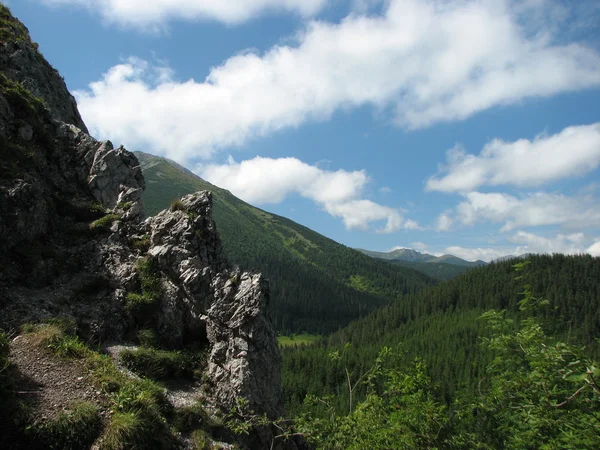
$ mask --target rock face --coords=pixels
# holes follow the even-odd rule
[[[0,39],[0,67],[4,75],[10,79],[20,82],[23,86],[35,96],[42,99],[55,118],[68,124],[72,124],[87,133],[87,129],[79,113],[74,97],[70,94],[62,77],[45,59],[37,50],[37,45],[32,43],[27,28],[22,24],[14,20],[4,8],[0,13],[3,19],[12,22],[11,39]]]
[[[265,314],[270,291],[262,276],[231,269],[222,256],[220,240],[211,217],[212,201],[210,193],[202,192],[186,196],[171,209],[144,220],[141,197],[144,181],[136,156],[121,147],[115,149],[110,141],[101,142],[88,135],[72,97],[58,74],[37,51],[24,27],[15,21],[13,25],[17,38],[4,42],[0,32],[0,268],[0,328],[14,328],[23,323],[57,317],[67,318],[75,322],[81,335],[96,342],[114,341],[121,342],[132,339],[142,327],[153,327],[165,346],[175,348],[191,343],[205,344],[208,354],[206,373],[207,392],[216,407],[229,411],[239,397],[246,399],[248,409],[274,417],[280,413],[280,358],[273,329]],[[156,288],[143,320],[130,303],[133,297],[145,295],[143,276],[150,277]],[[7,9],[0,4],[0,14],[6,14]],[[148,272],[142,275],[142,264]]]
[[[264,310],[268,300],[269,290],[263,278],[259,275],[234,273],[228,280],[221,274],[213,281],[216,297],[207,312],[207,332],[211,347],[208,369],[208,373],[214,387],[214,394],[219,403],[235,405],[237,396],[249,400],[250,408],[257,411],[265,411],[272,419],[280,415],[280,375],[281,362],[272,325],[265,319]]]
[[[206,339],[209,345],[208,378],[215,403],[230,408],[236,405],[236,398],[246,398],[250,410],[265,412],[273,419],[280,414],[281,392],[280,375],[281,361],[272,325],[266,318],[265,312],[269,298],[268,283],[258,274],[243,273],[229,269],[221,254],[221,245],[211,217],[212,199],[210,192],[204,191],[184,197],[181,206],[182,210],[164,211],[146,221],[140,229],[150,235],[151,246],[147,254],[155,259],[162,275],[161,284],[165,294],[162,298],[158,315],[158,330],[163,339],[176,346],[189,341]]]

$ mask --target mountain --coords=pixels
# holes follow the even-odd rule
[[[280,418],[282,393],[280,380],[281,360],[275,331],[266,311],[270,287],[261,274],[239,271],[226,261],[212,216],[212,193],[204,191],[187,195],[171,207],[143,221],[142,194],[145,184],[138,159],[123,147],[114,148],[110,141],[99,141],[88,134],[65,83],[32,43],[27,28],[0,2],[0,425],[0,449],[165,448],[269,448],[277,437],[267,428],[245,430],[242,438],[222,419],[216,427],[216,415],[227,418],[233,409],[245,418],[251,415]]]
[[[386,252],[380,252],[361,249],[355,249],[371,257],[381,259],[388,261],[400,261],[420,263],[440,263],[466,267],[479,267],[487,264],[486,262],[479,260],[473,262],[462,259],[453,255],[447,254],[438,257],[425,253],[421,253],[413,249],[401,248]]]
[[[480,316],[489,309],[506,310],[508,317],[516,321],[525,314],[519,310],[519,302],[523,297],[523,286],[529,283],[534,296],[548,300],[550,304],[539,311],[538,317],[550,335],[558,339],[564,338],[571,343],[577,342],[585,345],[589,354],[600,356],[600,346],[596,338],[600,333],[600,259],[587,255],[569,256],[557,255],[529,255],[530,264],[524,272],[517,274],[513,267],[515,260],[495,263],[469,270],[453,279],[413,294],[408,295],[350,324],[329,337],[327,346],[284,351],[284,389],[288,410],[297,410],[306,394],[324,395],[344,391],[346,376],[343,370],[328,358],[328,352],[342,351],[347,342],[353,345],[347,355],[348,370],[357,377],[367,361],[374,361],[383,345],[407,354],[406,364],[418,356],[426,363],[434,385],[438,385],[445,400],[450,402],[461,388],[473,389],[486,376],[485,368],[493,356],[482,350],[481,343],[488,330]],[[317,380],[329,380],[326,384]],[[304,372],[303,367],[312,368]]]
[[[210,190],[213,194],[213,214],[228,260],[243,267],[258,270],[269,279],[272,293],[270,310],[276,327],[281,332],[300,332],[325,333],[330,332],[406,293],[415,292],[435,282],[432,278],[411,269],[393,265],[371,258],[340,244],[288,219],[254,207],[232,195],[229,191],[213,185],[168,159],[136,151],[146,182],[146,189],[143,195],[147,215],[151,215],[169,205],[173,199],[198,190]]]
[[[439,281],[445,281],[453,278],[464,272],[473,268],[468,266],[437,262],[408,261],[398,260],[388,260],[388,263],[408,268],[413,269]]]

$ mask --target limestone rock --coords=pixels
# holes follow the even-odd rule
[[[273,328],[266,318],[265,311],[269,296],[268,286],[261,275],[242,273],[225,273],[215,278],[213,285],[216,291],[214,300],[207,312],[207,330],[208,338],[212,346],[209,359],[208,374],[214,386],[214,393],[217,403],[234,406],[237,398],[246,398],[250,410],[266,412],[269,417],[274,418],[281,414],[281,388],[280,379],[281,361]],[[231,275],[228,279],[223,276]]]

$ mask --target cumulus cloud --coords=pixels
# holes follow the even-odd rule
[[[593,244],[587,249],[587,253],[591,254],[593,256],[600,257],[600,240]]]
[[[438,231],[449,231],[454,221],[450,215],[449,213],[441,213],[436,220],[435,229]]]
[[[471,192],[464,195],[466,199],[456,207],[456,218],[464,225],[472,225],[478,222],[485,221],[504,224],[500,230],[504,232],[520,227],[527,227],[547,225],[559,225],[569,228],[578,228],[582,229],[593,226],[597,226],[600,222],[600,209],[598,204],[592,196],[569,197],[564,195],[540,192],[527,195],[520,198],[504,193],[489,193]]]
[[[429,179],[425,189],[448,192],[470,191],[485,185],[495,186],[500,185],[536,186],[565,177],[584,175],[600,166],[600,122],[591,125],[573,126],[566,128],[559,133],[549,136],[541,135],[532,140],[523,139],[512,142],[507,142],[497,139],[486,144],[479,155],[467,154],[460,146],[447,151],[447,165],[441,171],[441,175]]]
[[[548,237],[538,235],[523,231],[517,231],[507,239],[515,245],[506,245],[494,247],[476,247],[472,248],[459,246],[449,246],[436,254],[446,253],[451,254],[470,261],[481,260],[488,262],[501,257],[510,255],[517,256],[527,253],[552,253],[575,254],[589,253],[593,256],[600,256],[600,242],[582,233],[564,234],[558,234]],[[591,246],[588,244],[594,242]]]
[[[210,164],[199,167],[198,171],[200,175],[212,183],[230,190],[235,195],[249,202],[260,204],[269,203],[279,203],[292,194],[298,194],[315,202],[330,215],[341,218],[348,229],[367,230],[373,222],[384,222],[383,226],[376,231],[383,233],[391,233],[402,228],[414,230],[420,228],[417,222],[410,220],[405,220],[398,210],[366,199],[361,199],[362,191],[369,179],[364,171],[331,171],[307,164],[295,158],[269,158],[257,157],[237,163],[230,156],[229,163],[221,165]]]
[[[156,77],[156,68],[134,58],[112,68],[87,89],[76,93],[82,115],[94,133],[123,143],[127,146],[164,154],[179,161],[196,156],[209,157],[217,149],[242,145],[247,140],[310,121],[327,120],[337,110],[371,106],[380,112],[391,114],[394,123],[410,129],[426,127],[439,122],[462,120],[490,107],[516,103],[531,97],[545,97],[600,85],[600,55],[598,51],[581,43],[560,43],[536,20],[530,20],[534,8],[544,8],[543,3],[527,9],[513,9],[510,1],[457,1],[389,0],[380,15],[352,13],[338,23],[311,20],[297,35],[293,45],[277,45],[262,53],[250,51],[232,56],[219,66],[212,68],[205,80],[177,80],[172,71],[162,70],[162,79]]]
[[[86,8],[100,13],[107,21],[127,26],[143,27],[154,26],[160,26],[167,22],[175,19],[194,20],[215,20],[229,24],[236,24],[244,22],[269,12],[289,12],[299,14],[305,17],[313,15],[322,9],[326,4],[327,0],[149,0],[38,0],[49,5],[66,5]]]

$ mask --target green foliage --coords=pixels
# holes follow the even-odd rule
[[[437,280],[446,281],[451,279],[477,266],[465,266],[447,263],[437,262],[418,262],[412,261],[390,260],[388,263],[397,265],[416,270]]]
[[[343,389],[346,382],[343,370],[327,358],[327,353],[341,349],[345,342],[351,342],[354,350],[347,356],[349,369],[356,374],[366,371],[365,361],[373,360],[383,346],[406,349],[408,361],[418,356],[427,362],[429,374],[439,389],[439,400],[450,406],[457,396],[477,392],[480,381],[486,377],[486,368],[494,356],[490,349],[479,345],[480,338],[489,337],[490,331],[485,322],[477,319],[489,309],[506,310],[506,317],[515,321],[515,328],[519,319],[527,315],[534,315],[549,335],[568,343],[579,342],[586,345],[586,355],[596,358],[600,355],[595,337],[600,336],[600,323],[596,319],[600,313],[600,263],[600,258],[585,256],[532,256],[525,279],[516,280],[512,262],[502,262],[471,270],[449,281],[424,290],[420,293],[403,296],[389,306],[380,309],[363,319],[354,322],[330,336],[327,341],[308,347],[282,347],[283,365],[282,378],[286,411],[292,415],[302,411],[304,398],[308,394],[322,396],[336,394],[339,411],[343,411],[348,402]],[[523,284],[530,284],[532,293],[543,293],[549,303],[548,307],[533,311],[521,311]]]
[[[418,360],[403,368],[399,366],[390,349],[384,347],[372,367],[354,382],[347,368],[348,386],[350,390],[362,383],[368,390],[366,398],[344,415],[339,415],[330,398],[320,398],[309,395],[306,400],[307,410],[296,422],[297,430],[303,434],[315,448],[340,449],[381,449],[385,448],[414,449],[444,448],[449,446],[449,420],[445,407],[438,404],[431,395],[431,386],[424,363]],[[334,360],[343,360],[345,356],[338,354],[332,354]]]
[[[139,375],[158,380],[179,377],[191,377],[196,367],[200,365],[202,358],[202,354],[194,354],[178,351],[169,351],[150,348],[140,348],[136,350],[125,350],[120,353],[121,358],[126,367]]]
[[[95,441],[99,434],[101,429],[101,419],[98,409],[94,404],[87,402],[80,402],[70,406],[66,412],[62,412],[56,417],[41,422],[29,429],[28,432],[32,437],[35,442],[43,443],[44,448],[67,450],[70,449],[77,450],[88,447]]]
[[[271,297],[269,308],[276,329],[283,334],[306,332],[316,334],[327,334],[391,301],[402,294],[414,292],[435,282],[429,278],[417,272],[374,259],[341,245],[290,220],[255,208],[235,197],[230,192],[210,184],[173,162],[163,158],[136,153],[148,181],[144,194],[145,214],[152,215],[169,206],[171,199],[201,190],[210,190],[213,194],[213,215],[222,241],[224,253],[230,263],[259,271],[270,281]],[[357,289],[351,285],[350,276],[357,276],[369,287],[366,291]]]
[[[171,202],[169,207],[170,211],[186,211],[187,209],[184,204],[180,199],[176,199]]]
[[[507,318],[504,311],[492,310],[481,316],[492,331],[491,336],[483,340],[483,345],[494,352],[495,358],[487,368],[488,383],[483,392],[471,406],[478,413],[475,423],[483,442],[494,449],[501,444],[504,448],[513,449],[543,448],[554,449],[600,449],[600,368],[593,362],[584,357],[583,348],[570,345],[547,336],[539,322],[530,316],[522,320],[515,331],[515,322]],[[521,311],[537,311],[548,303],[533,296],[530,287],[526,284],[520,304]],[[526,265],[518,265],[516,270],[523,270]]]
[[[105,231],[109,229],[115,221],[120,219],[119,215],[110,213],[98,219],[90,224],[90,230]]]

